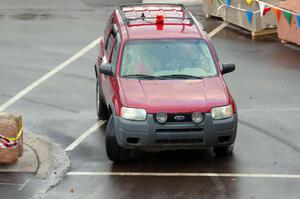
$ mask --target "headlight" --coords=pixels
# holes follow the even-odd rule
[[[160,123],[165,123],[167,121],[168,117],[166,113],[161,112],[161,113],[156,114],[156,120]]]
[[[125,119],[130,120],[142,121],[146,120],[146,115],[147,117],[146,111],[147,110],[134,108],[122,107],[121,110],[121,117]]]
[[[196,123],[198,124],[202,122],[204,117],[203,118],[203,114],[199,112],[194,112],[192,115],[192,120]]]
[[[212,116],[212,118],[216,120],[230,118],[233,114],[232,105],[227,105],[229,106],[218,107],[214,108],[211,110]]]

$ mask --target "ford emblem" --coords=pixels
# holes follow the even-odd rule
[[[178,115],[173,118],[177,121],[181,121],[185,120],[185,116],[181,115]]]

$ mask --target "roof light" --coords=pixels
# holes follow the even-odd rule
[[[162,15],[157,15],[156,18],[156,23],[159,24],[164,24],[164,16]]]
[[[162,15],[157,15],[156,18],[156,26],[157,30],[163,30],[164,22],[164,16]]]

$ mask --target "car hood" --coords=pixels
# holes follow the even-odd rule
[[[123,105],[128,107],[141,108],[146,109],[148,113],[166,112],[173,113],[181,113],[197,111],[206,112],[210,112],[212,107],[227,105],[228,101],[226,89],[222,80],[220,77],[211,77],[197,80],[142,80],[121,78],[120,81],[125,101]]]

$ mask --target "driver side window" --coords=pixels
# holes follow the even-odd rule
[[[116,70],[117,65],[118,61],[118,57],[121,43],[120,40],[120,36],[118,32],[114,41],[114,44],[111,57],[111,64],[113,68],[114,73]]]
[[[106,49],[107,56],[110,57],[110,55],[114,42],[115,37],[113,32],[111,32],[109,36],[107,42],[105,50]]]

